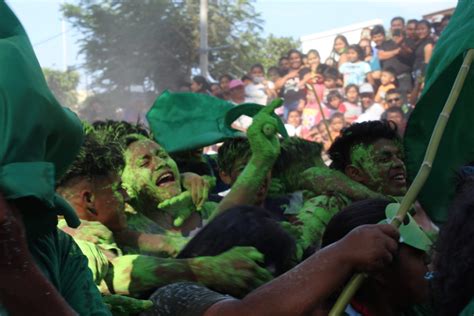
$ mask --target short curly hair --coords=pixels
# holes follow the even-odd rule
[[[84,177],[88,179],[93,179],[97,177],[106,176],[110,175],[111,172],[120,172],[123,168],[125,164],[122,152],[121,146],[118,142],[110,141],[103,141],[106,140],[97,137],[94,131],[90,131],[86,134],[84,142],[75,160],[68,170],[58,182],[57,186],[64,186],[71,180],[78,177]]]
[[[330,167],[337,170],[344,171],[347,165],[351,164],[351,152],[354,147],[359,144],[368,145],[372,144],[380,139],[387,139],[396,141],[401,143],[401,139],[397,132],[397,126],[392,122],[384,120],[379,121],[370,121],[359,123],[355,123],[341,131],[340,136],[337,137],[328,151],[329,157],[331,158],[332,162]]]
[[[217,163],[220,171],[230,174],[233,166],[237,159],[250,159],[252,154],[249,142],[247,138],[243,137],[238,137],[226,140],[218,150]]]

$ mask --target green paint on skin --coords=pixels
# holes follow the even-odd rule
[[[378,163],[376,161],[374,156],[375,152],[374,145],[369,145],[359,144],[355,145],[351,151],[351,161],[356,165],[362,169],[370,177],[371,183],[367,185],[370,185],[376,192],[381,192],[384,183],[382,178],[380,174],[382,166]],[[390,168],[393,163],[391,160],[386,167]]]
[[[313,245],[320,246],[321,239],[327,224],[332,217],[342,209],[348,206],[352,201],[342,194],[334,191],[331,195],[321,195],[306,201],[297,217],[302,224],[302,231],[301,238],[298,242],[299,246],[305,249]]]
[[[136,314],[147,310],[153,307],[153,302],[149,300],[142,300],[120,295],[107,295],[102,297],[104,303],[108,305],[112,312],[114,316],[117,315],[125,315]]]
[[[341,172],[329,168],[325,166],[320,167],[313,167],[306,170],[298,175],[298,185],[297,190],[308,190],[313,193],[313,197],[319,195],[323,195],[329,192],[339,192],[354,200],[361,200],[371,198],[380,198],[384,196],[372,191],[364,185],[351,179]]]

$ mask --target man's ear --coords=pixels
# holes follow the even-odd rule
[[[345,168],[344,172],[348,177],[357,182],[361,183],[365,183],[366,177],[365,173],[360,169],[357,167],[353,165],[347,165]]]
[[[95,206],[95,197],[91,189],[85,189],[81,191],[81,203],[84,210],[87,211],[88,215],[93,216],[97,216],[97,212]]]
[[[219,172],[219,176],[222,181],[226,184],[230,186],[231,182],[232,182],[231,179],[230,175],[229,175],[225,172],[220,170]]]

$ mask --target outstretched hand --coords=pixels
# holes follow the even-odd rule
[[[194,173],[189,172],[181,174],[182,182],[184,188],[191,193],[192,200],[195,206],[197,211],[201,210],[203,205],[208,199],[209,191],[211,187],[211,184],[206,178]]]
[[[267,282],[273,278],[270,272],[260,266],[259,263],[263,263],[264,256],[253,247],[235,247],[215,257],[200,257],[193,259],[193,270],[196,275],[197,281],[218,291],[239,297],[243,296],[255,288]]]
[[[254,116],[253,121],[247,132],[253,158],[262,163],[273,163],[277,158],[280,153],[280,143],[277,136],[278,122],[276,118],[271,115],[276,108],[280,107],[283,103],[282,99],[276,99],[261,110],[258,114]]]

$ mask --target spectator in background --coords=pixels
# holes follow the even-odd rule
[[[344,113],[345,121],[350,124],[357,119],[362,112],[361,108],[359,104],[359,90],[358,86],[354,84],[349,84],[351,85],[346,86],[345,91],[346,100],[343,104],[346,110]]]
[[[348,61],[342,64],[339,68],[339,72],[343,75],[345,88],[350,84],[354,84],[358,86],[364,83],[366,79],[368,73],[370,73],[371,69],[368,63],[364,61],[364,54],[361,47],[358,45],[350,45],[347,50]]]
[[[250,72],[250,77],[253,81],[245,86],[245,102],[254,103],[265,105],[271,100],[276,97],[276,95],[273,82],[266,80],[264,75],[265,73],[264,68],[262,64],[256,64],[251,67]]]
[[[229,85],[230,83],[233,79],[233,77],[228,74],[224,74],[219,77],[219,84],[222,94],[223,98],[226,100],[230,100],[230,90]]]
[[[359,89],[359,93],[361,102],[361,105],[363,113],[359,116],[355,122],[359,123],[361,122],[375,120],[379,120],[381,116],[384,112],[384,109],[382,105],[374,102],[374,89],[370,84],[366,83],[361,85]]]
[[[299,137],[301,136],[301,128],[302,130],[301,121],[301,116],[300,112],[296,110],[293,110],[289,112],[288,117],[287,124],[286,122],[285,127],[290,137],[296,136]]]
[[[371,40],[364,38],[359,41],[359,45],[363,51],[365,56],[364,61],[368,63],[370,67],[370,72],[367,76],[367,81],[373,85],[377,79],[380,79],[380,73],[381,68],[376,49],[371,46]]]
[[[401,93],[398,89],[391,89],[386,92],[385,101],[386,108],[394,107],[398,107],[402,110],[406,117],[408,117],[413,109],[411,106],[404,102]]]
[[[346,37],[342,35],[337,35],[334,40],[333,49],[330,55],[336,62],[337,60],[337,67],[339,67],[344,63],[348,61],[347,51],[349,46],[349,44]]]
[[[286,120],[290,111],[298,109],[299,101],[300,99],[306,100],[306,94],[303,82],[304,76],[310,76],[310,69],[303,67],[302,58],[302,54],[297,50],[293,49],[289,51],[288,57],[290,62],[290,69],[283,77],[278,80],[275,86],[277,89],[281,89],[281,94],[284,99],[284,119]]]
[[[284,56],[280,58],[279,61],[278,65],[280,70],[280,76],[282,76],[288,72],[290,68],[290,64],[288,56]]]
[[[267,76],[271,82],[273,82],[274,85],[280,77],[279,67],[273,66],[269,68],[267,72]]]
[[[346,109],[343,103],[343,98],[341,94],[337,91],[334,90],[330,92],[329,93],[327,97],[325,106],[328,110],[328,115],[326,115],[326,117],[330,117],[335,113],[337,112],[344,113],[346,112]]]
[[[218,83],[212,83],[210,86],[210,90],[212,95],[219,98],[223,98],[222,93],[222,92]]]
[[[448,15],[444,15],[441,21],[439,33],[441,36],[441,34],[447,26],[451,18],[451,15],[447,14]]]
[[[201,76],[197,75],[199,76],[194,76],[192,79],[191,88],[191,92],[205,94],[209,94],[210,92],[210,86],[207,80],[202,76]]]
[[[414,62],[413,67],[413,71],[414,77],[416,81],[424,77],[427,66],[431,57],[434,45],[434,41],[431,36],[431,24],[426,20],[420,20],[417,25],[416,32],[418,39],[416,46]]]
[[[241,104],[245,102],[245,88],[244,84],[241,80],[235,79],[234,79],[230,81],[229,85],[229,89],[230,101],[236,105]]]
[[[252,83],[252,80],[250,76],[246,74],[242,76],[241,79],[241,80],[244,85],[245,86],[250,85],[248,84]]]
[[[406,123],[407,123],[405,115],[401,109],[402,108],[396,107],[393,107],[389,108],[383,113],[381,118],[389,121],[393,121],[397,126],[397,131],[401,138],[402,137],[403,137],[406,127]]]
[[[396,89],[396,76],[395,72],[393,68],[387,67],[389,68],[384,69],[381,74],[381,80],[380,78],[381,83],[377,91],[375,98],[375,102],[377,102],[382,103],[385,98],[386,92],[392,89]]]
[[[325,70],[323,74],[324,80],[324,86],[325,90],[324,91],[323,98],[325,101],[327,97],[330,91],[338,91],[341,95],[344,94],[344,90],[338,86],[338,82],[340,75],[337,69],[330,67]]]
[[[391,19],[391,21],[390,26],[391,24],[391,32],[393,33],[394,30],[399,30],[404,31],[405,27],[405,19],[402,17],[398,16]]]
[[[381,65],[383,69],[390,67],[394,69],[399,86],[399,88],[403,95],[403,98],[406,99],[408,92],[409,94],[413,87],[411,72],[412,68],[410,58],[403,55],[401,47],[392,40],[386,40],[385,31],[382,25],[375,25],[371,32],[372,39],[376,45],[378,52],[378,56],[381,62]]]
[[[333,68],[337,69],[337,63],[335,59],[336,58],[330,57],[328,57],[325,61],[325,65],[326,65]]]
[[[412,20],[408,20],[406,26],[405,30],[406,38],[416,42],[417,41],[416,28],[418,21],[415,19],[410,19]]]
[[[330,130],[332,139],[334,140],[337,136],[339,136],[341,130],[346,126],[345,115],[341,113],[337,112],[331,116],[331,117],[329,121]]]

